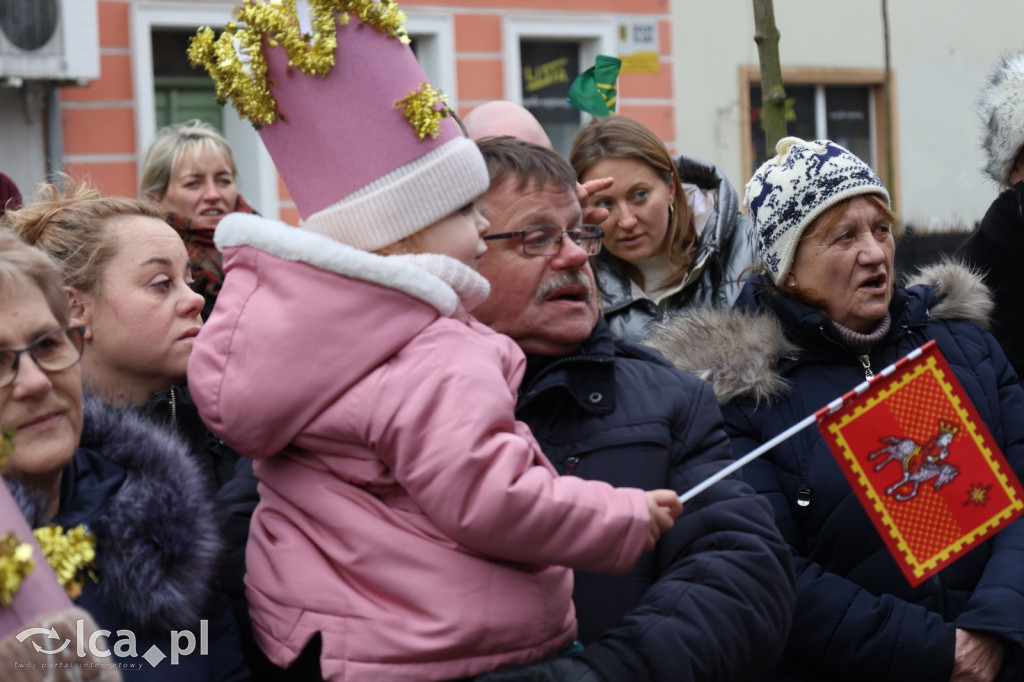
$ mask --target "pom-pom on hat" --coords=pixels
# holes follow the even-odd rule
[[[392,0],[245,0],[234,12],[235,19],[217,39],[207,26],[194,37],[188,53],[194,65],[205,66],[215,82],[219,101],[231,100],[237,110],[256,127],[300,212],[303,228],[371,252],[415,233],[473,201],[488,188],[488,174],[480,152],[447,114],[446,98],[431,87],[408,44],[403,14]]]
[[[841,146],[827,140],[806,141],[795,137],[786,137],[778,142],[776,148],[777,155],[763,164],[747,184],[744,202],[749,211],[756,237],[756,253],[775,284],[780,284],[789,272],[800,239],[807,227],[827,209],[844,200],[863,194],[877,194],[890,201],[887,190],[875,172],[859,158]]]
[[[979,103],[979,112],[984,128],[983,147],[986,157],[984,171],[1001,186],[1009,185],[1009,176],[1014,162],[1024,146],[1024,51],[1004,57],[999,66],[990,76]]]

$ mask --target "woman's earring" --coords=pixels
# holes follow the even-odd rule
[[[668,207],[668,219],[670,223],[672,222],[674,214],[674,204],[670,203]]]

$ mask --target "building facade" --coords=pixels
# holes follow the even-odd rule
[[[760,74],[751,0],[401,0],[416,52],[433,84],[446,93],[460,114],[489,99],[511,99],[533,109],[563,153],[585,116],[563,101],[570,82],[600,54],[620,56],[624,62],[618,85],[618,111],[646,122],[675,150],[718,164],[739,190],[767,153],[759,125]],[[974,107],[987,74],[1000,55],[1024,48],[1024,4],[1017,0],[992,0],[967,6],[954,0],[904,0],[888,3],[888,22],[883,21],[882,3],[859,0],[787,0],[774,3],[785,82],[792,112],[790,134],[836,139],[867,159],[889,183],[905,221],[927,230],[965,229],[975,224],[998,190],[981,175],[980,126]],[[0,27],[0,170],[13,177],[26,194],[55,167],[86,178],[107,194],[135,195],[145,151],[160,126],[196,116],[210,120],[228,137],[238,161],[240,191],[262,213],[295,224],[299,217],[263,146],[249,124],[213,101],[211,80],[188,65],[183,49],[198,26],[222,27],[230,18],[233,0],[31,0],[41,14],[63,12],[62,35],[19,62],[11,26]]]
[[[247,122],[239,120],[231,107],[217,107],[209,77],[189,66],[184,53],[190,36],[201,26],[221,27],[229,21],[234,2],[158,0],[51,0],[67,9],[71,25],[95,21],[98,74],[41,83],[44,95],[29,103],[24,92],[37,86],[27,78],[0,89],[0,122],[6,134],[0,140],[1,169],[25,189],[46,177],[47,167],[62,167],[73,175],[86,177],[106,194],[136,195],[144,153],[160,126],[194,117],[208,119],[226,135],[237,158],[240,192],[262,213],[295,224],[299,217],[260,140]],[[675,137],[671,27],[669,0],[632,0],[625,15],[622,2],[615,0],[455,0],[440,3],[421,0],[402,0],[414,48],[434,86],[444,91],[460,114],[489,99],[509,99],[527,104],[541,119],[563,153],[585,116],[564,100],[570,83],[602,53],[627,57],[620,79],[619,111],[640,118],[670,143]]]
[[[794,108],[789,133],[805,137],[836,139],[871,163],[891,188],[899,214],[920,231],[969,230],[982,216],[999,190],[982,172],[982,126],[975,108],[989,72],[1005,53],[1024,50],[1024,4],[1016,0],[993,0],[969,5],[953,0],[901,0],[888,2],[888,22],[883,21],[883,3],[860,0],[784,0],[774,2],[775,19],[780,35],[779,51],[787,93]],[[689,154],[716,162],[740,190],[765,154],[758,117],[760,73],[751,0],[723,0],[701,3],[690,0],[672,0],[678,148]],[[886,31],[888,35],[890,98],[886,107]]]

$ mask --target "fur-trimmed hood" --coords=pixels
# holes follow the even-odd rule
[[[980,97],[978,113],[983,125],[982,148],[986,156],[984,170],[999,186],[1008,186],[1010,171],[1024,144],[1024,51],[1004,56],[989,77]]]
[[[660,351],[676,366],[712,383],[718,402],[724,405],[739,397],[749,397],[758,402],[768,402],[786,390],[787,382],[778,372],[779,362],[785,358],[797,356],[802,350],[787,337],[780,321],[771,311],[763,308],[757,311],[737,307],[728,311],[707,308],[689,309],[670,317],[653,327],[645,342]],[[991,296],[979,273],[955,261],[945,260],[922,268],[907,282],[906,289],[922,295],[923,300],[908,311],[909,323],[925,323],[929,320],[969,320],[987,328],[992,306]]]
[[[88,470],[76,485],[62,484],[62,493],[67,490],[98,510],[87,523],[89,530],[97,535],[96,560],[98,582],[95,587],[103,604],[121,616],[132,629],[154,628],[164,630],[196,626],[210,597],[220,550],[219,532],[214,514],[211,490],[178,435],[152,424],[135,409],[114,408],[93,397],[85,397],[83,434],[74,460],[64,472]],[[33,528],[46,525],[45,502],[36,498],[15,479],[6,482]],[[62,509],[80,505],[64,500]],[[75,522],[58,514],[54,521]]]

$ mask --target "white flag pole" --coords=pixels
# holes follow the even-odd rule
[[[815,423],[817,418],[812,414],[802,420],[749,453],[711,476],[679,496],[681,504],[686,502],[715,483],[721,480],[803,429]]]
[[[684,493],[679,497],[681,504],[686,502],[735,471],[749,463],[769,450],[817,421],[817,413],[813,413],[736,461],[722,469]],[[933,340],[911,352],[896,362],[886,367],[873,377],[863,382],[847,393],[828,404],[823,412],[833,413],[841,408],[847,400],[862,394],[874,383],[882,378],[890,375],[901,365],[918,357],[923,354],[924,350],[935,343]]]

